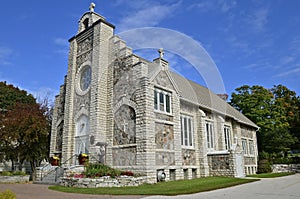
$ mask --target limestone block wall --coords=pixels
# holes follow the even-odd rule
[[[197,124],[198,122],[197,129],[197,143],[199,150],[199,158],[198,156],[199,164],[199,173],[200,177],[205,177],[209,176],[209,167],[207,153],[207,143],[205,125],[206,114],[205,113],[203,110],[199,109],[197,112]]]
[[[66,81],[65,105],[64,110],[65,110],[64,121],[63,130],[62,151],[62,162],[64,162],[68,160],[72,155],[73,147],[74,135],[74,131],[73,112],[74,102],[73,100],[75,92],[74,88],[76,71],[74,66],[76,65],[76,57],[77,45],[75,40],[71,40],[73,41],[70,41],[70,48],[68,60],[68,69]],[[71,161],[70,164],[72,163]]]
[[[235,176],[235,172],[234,159],[233,154],[209,154],[208,156],[209,172],[210,176],[224,176],[233,177]]]
[[[51,128],[50,147],[50,152],[49,157],[56,155],[61,156],[63,139],[63,134],[64,120],[65,112],[64,107],[65,109],[66,85],[66,75],[64,79],[64,84],[60,86],[60,90],[59,94],[55,98],[55,105],[53,110],[52,123]]]
[[[149,182],[147,177],[137,177],[125,176],[121,176],[117,178],[110,178],[109,176],[105,176],[96,179],[84,178],[75,178],[65,177],[61,178],[60,185],[63,186],[67,187],[84,188],[89,188],[110,187],[119,187],[134,186],[138,186]]]
[[[146,113],[147,107],[147,94],[148,78],[147,80],[148,69],[147,62],[144,60],[131,53],[131,49],[127,47],[125,42],[118,37],[116,36],[111,38],[111,56],[114,61],[111,65],[111,72],[113,76],[112,81],[113,87],[112,94],[113,130],[111,134],[112,143],[111,147],[112,153],[112,166],[116,168],[133,170],[136,172],[147,175],[147,166],[149,154],[146,153],[149,139],[146,138],[148,129],[146,121],[149,120]],[[154,182],[153,174],[150,180]],[[110,155],[108,151],[108,156]]]
[[[29,180],[30,176],[28,175],[24,175],[26,176],[0,176],[0,183],[25,183],[29,182]]]
[[[111,165],[112,163],[111,148],[112,141],[111,137],[109,137],[112,132],[112,97],[110,90],[112,90],[111,79],[112,77],[110,72],[109,74],[109,67],[111,66],[110,53],[109,49],[110,45],[110,39],[113,35],[114,28],[108,24],[100,22],[94,25],[93,42],[92,65],[93,68],[91,85],[90,110],[90,136],[94,136],[94,143],[90,145],[90,153],[97,157],[101,157],[101,161],[106,164]]]

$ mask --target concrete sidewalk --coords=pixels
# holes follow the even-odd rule
[[[236,186],[228,188],[194,194],[187,195],[173,196],[153,196],[142,198],[145,199],[220,199],[218,198],[225,199],[300,199],[300,174],[297,174],[289,176],[276,178],[262,179],[259,181]]]
[[[90,199],[138,199],[142,198],[147,199],[197,199],[214,199],[218,198],[227,199],[279,199],[300,199],[300,173],[295,175],[270,179],[263,179],[260,181],[255,182],[218,190],[208,192],[204,192],[195,194],[175,196],[151,196],[147,197],[143,196],[123,196],[101,195],[96,195],[76,194],[66,193],[49,190],[47,185],[31,184],[0,184],[0,192],[10,189],[17,194],[17,199],[83,199],[81,198]]]

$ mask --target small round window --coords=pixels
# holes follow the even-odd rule
[[[80,87],[82,91],[84,91],[88,89],[90,85],[91,81],[91,69],[88,65],[88,67],[85,67],[82,72],[81,74],[80,81]]]

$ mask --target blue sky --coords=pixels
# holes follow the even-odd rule
[[[135,28],[152,27],[165,28],[179,32],[198,42],[203,47],[214,62],[222,78],[226,93],[231,95],[235,88],[245,85],[261,85],[269,89],[274,85],[283,84],[300,95],[300,1],[296,0],[196,0],[150,0],[131,1],[127,0],[93,0],[96,5],[95,12],[100,13],[108,21],[116,26],[115,34]],[[67,72],[68,48],[68,39],[75,35],[77,31],[79,18],[87,11],[91,1],[83,0],[53,0],[49,1],[27,0],[18,0],[14,1],[4,0],[0,2],[1,27],[0,32],[0,81],[6,81],[29,92],[42,97],[47,94],[51,97],[57,94]],[[201,74],[197,74],[191,65],[184,60],[178,55],[166,51],[165,58],[173,69],[191,79],[207,86]],[[158,56],[156,49],[146,49],[134,51],[150,61]],[[219,92],[216,88],[212,90]]]

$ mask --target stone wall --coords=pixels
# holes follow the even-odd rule
[[[276,173],[291,172],[299,172],[300,170],[300,164],[273,164],[272,167],[272,173]]]
[[[61,185],[62,186],[68,187],[85,188],[89,188],[108,187],[117,187],[134,186],[138,186],[143,184],[147,182],[147,177],[137,177],[125,176],[121,176],[117,178],[112,178],[108,176],[104,176],[96,179],[86,178],[75,178],[65,177],[61,178],[60,186]]]
[[[31,176],[27,175],[24,175],[26,176],[0,176],[0,182],[3,183],[20,183],[29,182],[29,177]]]
[[[208,155],[208,160],[210,176],[223,176],[234,177],[235,175],[234,171],[235,172],[233,155],[231,154],[210,154],[212,155]]]

